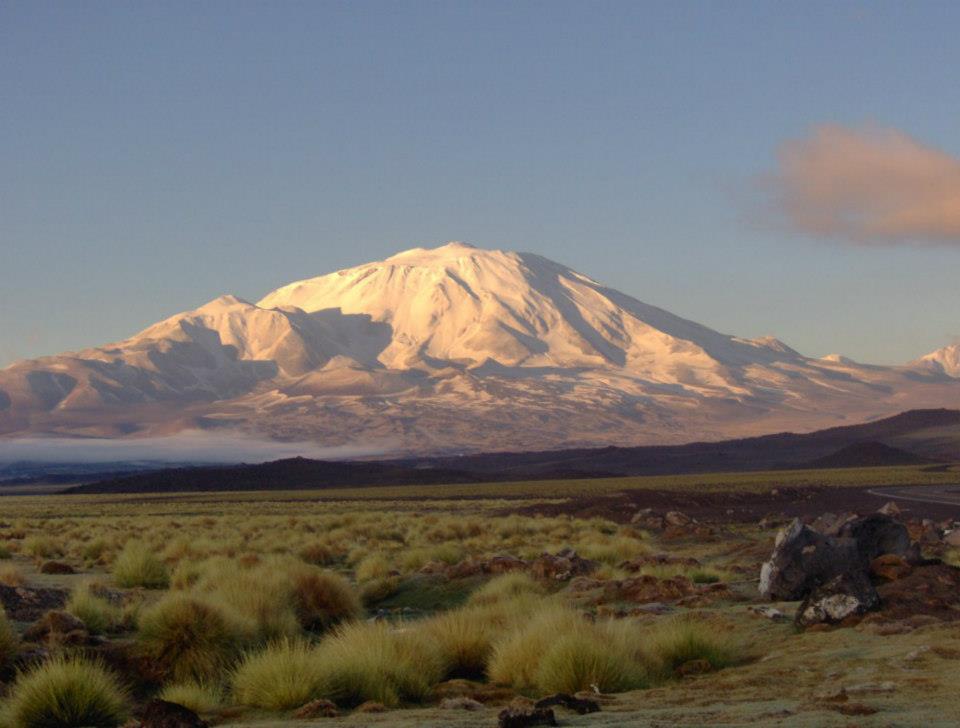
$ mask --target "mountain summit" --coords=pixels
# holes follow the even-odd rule
[[[78,352],[17,363],[0,372],[0,434],[144,435],[225,426],[275,437],[312,440],[331,445],[382,442],[407,451],[543,448],[584,444],[639,444],[711,439],[783,429],[811,429],[956,400],[960,385],[949,359],[936,367],[921,362],[909,368],[868,367],[840,357],[808,359],[774,338],[746,339],[722,334],[625,295],[549,259],[533,254],[480,249],[455,241],[434,249],[414,248],[380,261],[296,282],[269,293],[255,304],[230,295],[167,319],[122,342]]]

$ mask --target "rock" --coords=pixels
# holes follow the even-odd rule
[[[498,728],[525,728],[529,726],[558,726],[553,710],[549,708],[531,708],[509,707],[500,712],[498,716]]]
[[[912,569],[911,565],[901,556],[894,554],[884,554],[874,559],[870,565],[870,574],[876,577],[888,581],[893,581],[902,578],[910,573]]]
[[[700,658],[688,661],[678,666],[674,672],[679,677],[685,677],[704,674],[712,671],[713,667],[708,660]]]
[[[835,514],[830,512],[826,512],[814,520],[810,525],[811,528],[821,534],[829,536],[836,536],[843,525],[857,518],[857,514],[850,512],[839,514]]]
[[[448,578],[463,578],[483,574],[501,574],[506,572],[526,569],[528,565],[527,561],[511,556],[498,555],[487,559],[467,559],[452,566],[444,566],[442,571],[437,573],[445,573]]]
[[[42,564],[39,571],[44,574],[53,575],[76,574],[75,569],[70,565],[66,563],[58,561],[47,561]]]
[[[557,580],[567,580],[577,576],[588,575],[598,568],[597,562],[581,558],[573,549],[564,549],[553,555],[544,553],[530,565],[531,574],[537,578]]]
[[[948,532],[943,536],[943,541],[946,545],[957,548],[960,548],[960,529],[956,529]]]
[[[894,692],[897,689],[895,683],[888,681],[877,683],[868,683],[849,686],[845,686],[845,692],[850,695],[877,694]]]
[[[909,574],[895,581],[880,584],[877,588],[882,604],[881,610],[869,618],[874,620],[892,622],[917,618],[922,616],[950,622],[960,620],[960,568],[941,563],[915,565]]]
[[[621,562],[617,567],[627,571],[635,572],[651,566],[677,565],[681,566],[696,567],[700,566],[700,561],[692,557],[679,557],[663,553],[649,554],[637,557],[628,561]]]
[[[816,586],[826,582],[838,574],[865,569],[853,539],[837,539],[828,537],[802,523],[799,519],[795,519],[790,525],[778,533],[772,555],[762,566],[759,589],[764,598],[788,601],[802,599]]]
[[[785,621],[788,616],[781,611],[773,607],[767,606],[754,606],[749,608],[750,611],[760,616],[776,621]]]
[[[61,645],[81,645],[87,642],[89,638],[89,634],[83,622],[74,616],[63,610],[50,610],[24,631],[23,640],[30,642]]]
[[[604,588],[604,601],[629,601],[635,603],[665,602],[674,601],[693,594],[697,591],[695,585],[688,578],[681,576],[660,579],[651,575],[642,575],[621,580],[612,580],[605,583]]]
[[[893,554],[901,556],[913,564],[921,559],[919,550],[912,542],[907,528],[897,520],[889,516],[877,513],[846,522],[840,528],[838,534],[839,538],[851,538],[856,542],[858,550],[864,562],[868,564],[880,555]]]
[[[468,710],[472,711],[481,709],[484,707],[483,703],[468,697],[463,696],[459,697],[453,697],[442,700],[439,706],[441,709],[452,710]]]
[[[202,720],[195,712],[184,706],[171,702],[158,699],[152,699],[138,713],[136,717],[140,728],[208,728],[208,723]]]
[[[574,711],[581,715],[600,711],[600,705],[595,699],[577,697],[564,693],[558,693],[542,698],[534,704],[534,708],[549,708],[558,705]]]
[[[0,584],[0,601],[7,615],[12,621],[29,622],[39,619],[48,611],[52,609],[60,609],[66,604],[68,592],[62,589],[48,588],[13,587]]]
[[[919,561],[919,549],[911,540],[906,527],[892,518],[881,513],[860,518],[840,518],[832,520],[827,528],[836,535],[822,533],[796,519],[778,534],[771,558],[761,567],[760,592],[765,598],[787,600],[803,599],[814,588],[827,583],[835,577],[846,574],[854,575],[857,582],[861,581],[860,574],[866,574],[873,560],[884,554],[895,554],[911,564]]]
[[[679,511],[670,511],[665,514],[663,519],[666,525],[677,527],[684,527],[694,522],[694,519]]]
[[[876,512],[893,517],[900,516],[901,510],[897,504],[893,501],[889,501],[880,508]]]
[[[367,701],[356,707],[356,712],[365,713],[382,713],[387,711],[387,708],[381,703],[373,701]]]
[[[876,607],[879,603],[879,596],[867,577],[861,571],[839,575],[813,589],[799,607],[795,619],[797,625],[805,627],[816,624],[836,624],[852,616],[861,615]]]
[[[321,717],[337,717],[339,714],[335,704],[328,700],[322,699],[318,699],[309,702],[297,709],[293,714],[294,719],[310,720]]]

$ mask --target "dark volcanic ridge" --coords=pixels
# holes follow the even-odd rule
[[[95,481],[65,491],[75,493],[138,493],[310,489],[358,486],[432,484],[656,475],[925,464],[960,460],[960,410],[913,410],[878,421],[802,434],[785,433],[713,443],[694,443],[676,446],[615,447],[519,453],[495,453],[471,456],[414,458],[379,461],[330,461],[295,458],[252,465],[174,468]]]

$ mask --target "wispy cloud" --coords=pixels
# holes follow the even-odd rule
[[[28,461],[86,463],[125,461],[198,462],[219,463],[244,462],[251,463],[298,456],[320,459],[349,459],[389,454],[393,448],[387,443],[351,446],[324,447],[311,442],[282,442],[235,434],[219,434],[204,432],[184,432],[168,437],[117,440],[111,439],[47,438],[41,437],[0,440],[0,462]]]
[[[837,125],[823,125],[813,129],[807,137],[787,142],[780,148],[777,171],[766,178],[770,185],[776,213],[794,230],[813,236],[843,240],[863,245],[919,244],[960,245],[960,159],[940,150],[925,145],[901,131],[874,127],[850,128]]]

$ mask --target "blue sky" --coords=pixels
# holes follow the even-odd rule
[[[480,246],[532,251],[559,260],[631,295],[728,333],[749,336],[773,334],[810,356],[838,352],[869,362],[899,363],[949,343],[960,333],[960,241],[860,245],[769,221],[764,204],[781,145],[822,125],[893,128],[953,159],[960,154],[960,91],[954,79],[960,64],[960,7],[954,3],[458,2],[255,3],[8,2],[0,9],[0,363],[123,338],[155,321],[228,292],[254,300],[282,283],[387,256],[402,249],[459,238]]]

